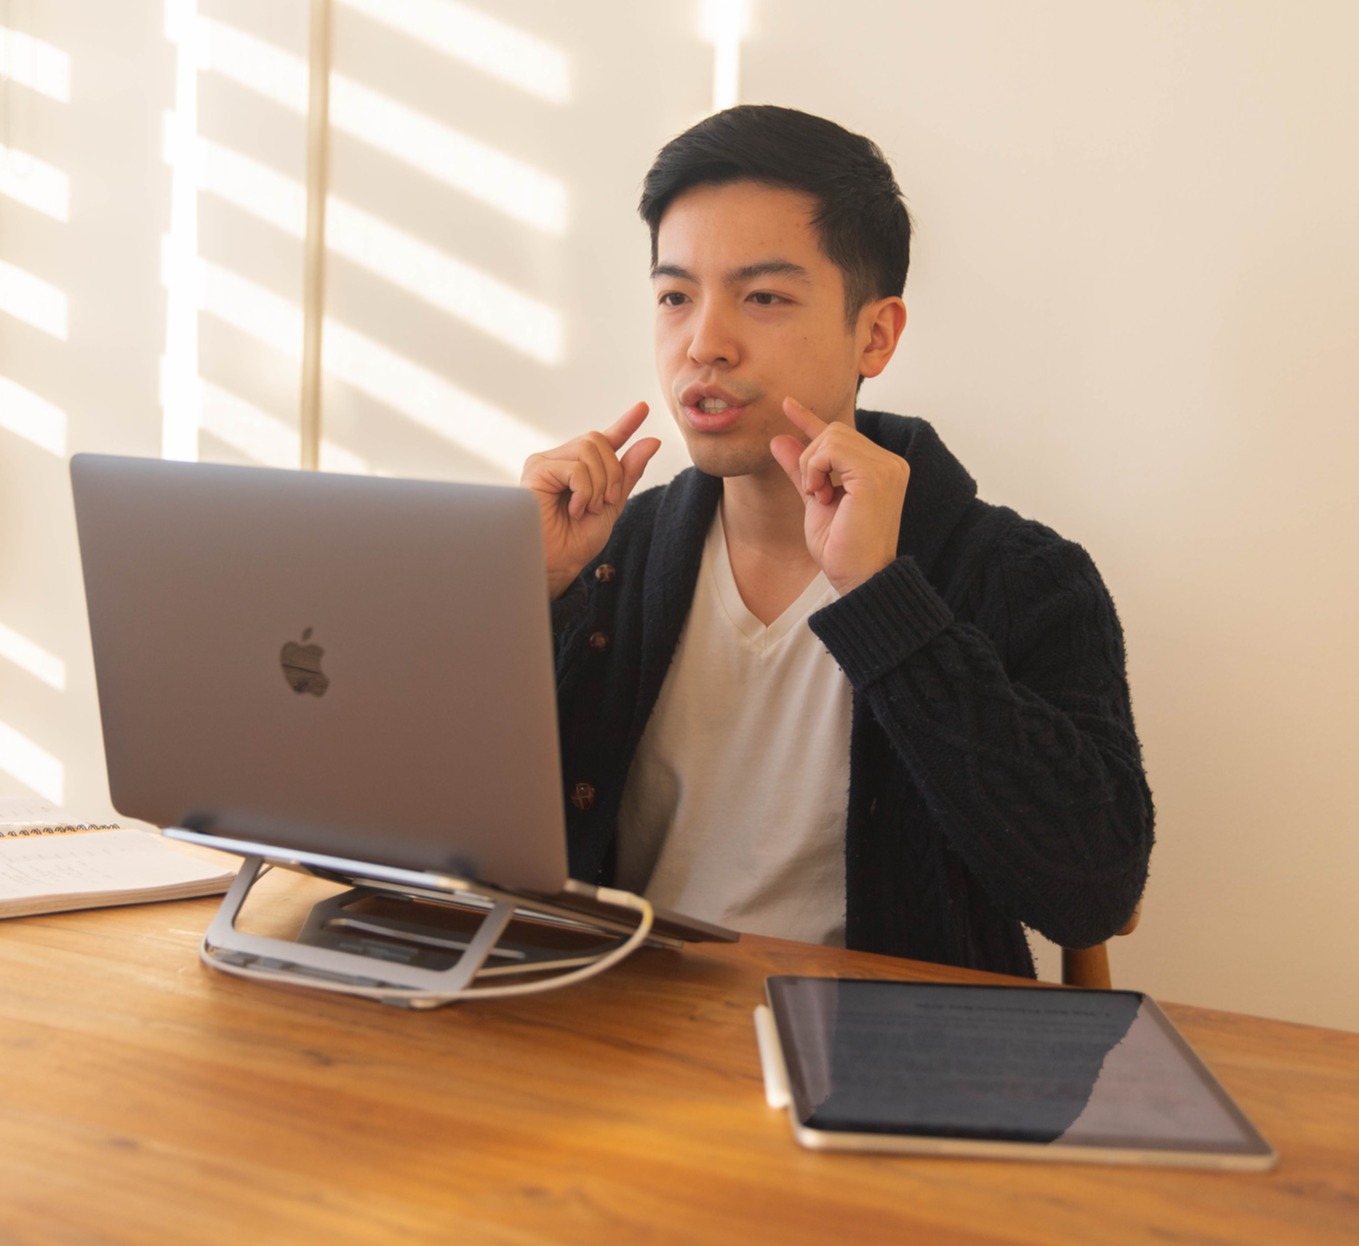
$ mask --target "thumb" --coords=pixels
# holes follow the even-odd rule
[[[643,438],[629,448],[621,457],[620,464],[622,470],[621,495],[618,499],[618,504],[625,502],[641,478],[647,465],[660,448],[662,442],[656,438]]]

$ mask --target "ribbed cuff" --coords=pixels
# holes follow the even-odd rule
[[[868,686],[909,657],[952,623],[953,613],[923,575],[914,559],[903,556],[842,598],[812,615],[808,622],[857,690]]]

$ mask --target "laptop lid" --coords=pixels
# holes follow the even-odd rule
[[[119,812],[163,826],[184,826],[228,837],[485,882],[499,887],[552,894],[568,880],[549,612],[537,504],[519,488],[385,479],[84,454],[72,458],[71,472],[111,796]]]

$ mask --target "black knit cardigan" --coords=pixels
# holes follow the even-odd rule
[[[846,835],[846,943],[852,948],[1014,974],[1035,972],[1023,926],[1067,947],[1089,947],[1113,935],[1128,920],[1143,891],[1153,837],[1153,809],[1132,717],[1121,629],[1114,606],[1088,554],[1043,526],[978,499],[972,478],[925,421],[860,410],[856,425],[869,439],[903,456],[912,467],[894,563],[808,620],[853,686],[853,705]],[[603,552],[554,605],[561,735],[572,876],[605,883],[612,880],[618,810],[628,769],[676,648],[693,596],[705,538],[721,495],[721,481],[691,469],[629,501]],[[759,748],[759,740],[733,740],[732,748]]]

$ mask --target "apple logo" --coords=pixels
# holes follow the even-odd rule
[[[315,643],[300,643],[296,641],[289,641],[283,645],[281,652],[281,662],[284,675],[291,688],[298,694],[309,693],[318,697],[324,695],[331,682],[321,669],[321,659],[325,650]],[[308,626],[301,638],[301,642],[307,642],[312,634],[312,628]]]

